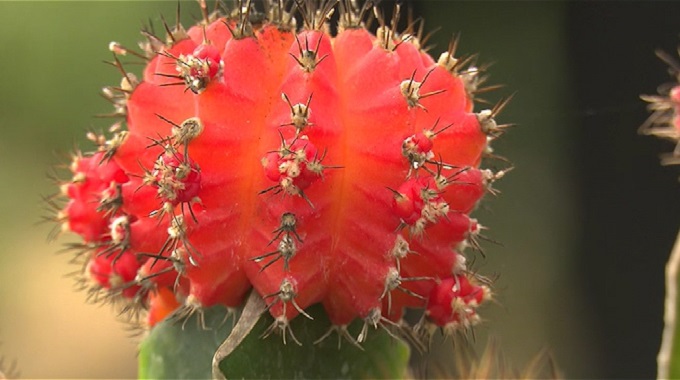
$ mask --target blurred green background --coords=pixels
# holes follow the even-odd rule
[[[501,275],[496,288],[499,302],[482,312],[487,322],[477,330],[477,343],[484,344],[487,335],[498,337],[507,357],[519,367],[541,349],[549,346],[565,375],[571,378],[639,378],[655,376],[655,361],[662,325],[663,267],[679,225],[677,169],[658,167],[657,154],[673,147],[635,132],[647,115],[638,94],[655,92],[656,86],[669,80],[665,65],[653,55],[657,47],[673,53],[678,42],[680,2],[462,2],[458,1],[410,1],[416,14],[425,16],[427,31],[439,27],[432,53],[439,55],[454,32],[461,32],[461,53],[480,53],[480,62],[492,62],[491,82],[507,86],[485,98],[494,101],[512,93],[517,94],[499,121],[519,124],[496,145],[497,152],[512,159],[517,169],[497,184],[504,194],[485,202],[476,215],[502,247],[486,244],[487,260],[476,260],[481,273]],[[111,58],[106,46],[112,39],[132,47],[140,38],[138,31],[149,18],[158,26],[160,13],[173,20],[176,2],[47,2],[0,2],[0,87],[0,216],[0,292],[0,350],[7,361],[16,360],[24,378],[103,377],[135,377],[135,344],[109,308],[84,304],[85,295],[74,291],[66,256],[55,254],[60,244],[45,241],[52,225],[35,225],[44,214],[39,197],[56,191],[45,174],[75,145],[88,146],[84,138],[85,128],[106,128],[108,121],[92,118],[111,109],[97,93],[102,86],[119,83],[119,74],[100,61]],[[185,21],[200,15],[194,3],[182,1]]]

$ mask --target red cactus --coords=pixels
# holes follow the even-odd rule
[[[263,14],[241,6],[233,15],[212,14],[187,31],[177,27],[166,40],[145,32],[149,42],[144,45],[148,62],[140,80],[124,70],[118,58],[129,50],[113,42],[114,63],[124,75],[121,87],[106,90],[128,129],[114,132],[112,139],[94,137],[101,147],[96,153],[77,157],[72,167],[73,179],[63,189],[70,202],[62,211],[63,225],[97,248],[88,265],[93,280],[105,289],[128,283],[122,294],[149,308],[151,325],[178,307],[239,306],[252,286],[269,304],[269,311],[282,327],[314,303],[322,303],[334,325],[346,325],[357,317],[373,324],[382,319],[398,320],[406,307],[426,309],[429,321],[441,326],[475,322],[474,308],[490,294],[466,268],[462,249],[476,243],[481,226],[468,215],[501,174],[478,168],[492,141],[501,133],[493,118],[500,109],[473,114],[473,94],[479,81],[477,69],[454,57],[455,44],[436,61],[421,49],[419,38],[408,31],[399,35],[381,19],[376,36],[364,29],[362,18],[369,8],[354,9],[349,1],[341,3],[339,30],[334,38],[326,31],[331,7],[316,8],[314,0],[299,5],[304,24],[298,32],[294,18],[270,0]]]

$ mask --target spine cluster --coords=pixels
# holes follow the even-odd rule
[[[658,50],[657,54],[661,59],[669,65],[669,70],[674,80],[673,84],[660,87],[658,95],[643,95],[642,99],[648,102],[648,110],[652,113],[647,120],[640,128],[640,132],[644,134],[653,135],[675,143],[675,149],[670,153],[662,155],[662,164],[669,165],[680,164],[680,64],[677,60],[666,53]]]

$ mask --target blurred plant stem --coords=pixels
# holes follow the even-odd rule
[[[680,269],[680,232],[679,232],[668,262],[666,269],[666,291],[664,321],[664,328],[661,347],[657,358],[658,366],[657,379],[680,378],[680,334],[677,327],[678,306],[678,287],[680,284],[678,281],[678,273]]]

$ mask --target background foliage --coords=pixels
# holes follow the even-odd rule
[[[428,31],[440,26],[433,54],[445,49],[450,34],[461,32],[460,53],[481,53],[480,62],[493,62],[491,82],[505,84],[507,88],[487,97],[492,101],[516,91],[515,98],[500,120],[520,125],[495,146],[498,152],[512,159],[517,169],[499,184],[504,195],[485,203],[476,215],[491,229],[487,234],[505,246],[487,245],[487,260],[476,260],[483,273],[499,273],[499,305],[488,306],[483,313],[488,322],[477,330],[477,342],[484,343],[489,332],[498,337],[508,357],[519,366],[547,344],[568,377],[650,377],[655,375],[655,358],[662,326],[663,267],[679,224],[677,170],[657,167],[657,153],[672,148],[667,144],[635,135],[637,127],[647,116],[637,94],[654,92],[657,85],[668,80],[664,64],[654,57],[655,48],[673,52],[678,42],[680,2],[482,2],[412,1],[416,14],[425,15]],[[84,128],[105,128],[107,124],[91,115],[109,112],[108,104],[96,94],[100,87],[118,82],[118,73],[100,62],[110,57],[106,47],[112,39],[133,46],[140,37],[137,32],[149,17],[158,26],[160,13],[172,20],[176,2],[48,2],[0,2],[0,87],[0,303],[0,348],[8,360],[17,359],[25,378],[66,377],[135,377],[135,345],[107,307],[84,305],[84,294],[72,292],[72,281],[63,275],[78,268],[67,266],[67,257],[53,254],[59,246],[45,241],[51,225],[35,225],[42,215],[39,197],[55,190],[45,176],[50,165],[76,144],[85,145]],[[199,15],[193,2],[181,1],[186,19]]]

